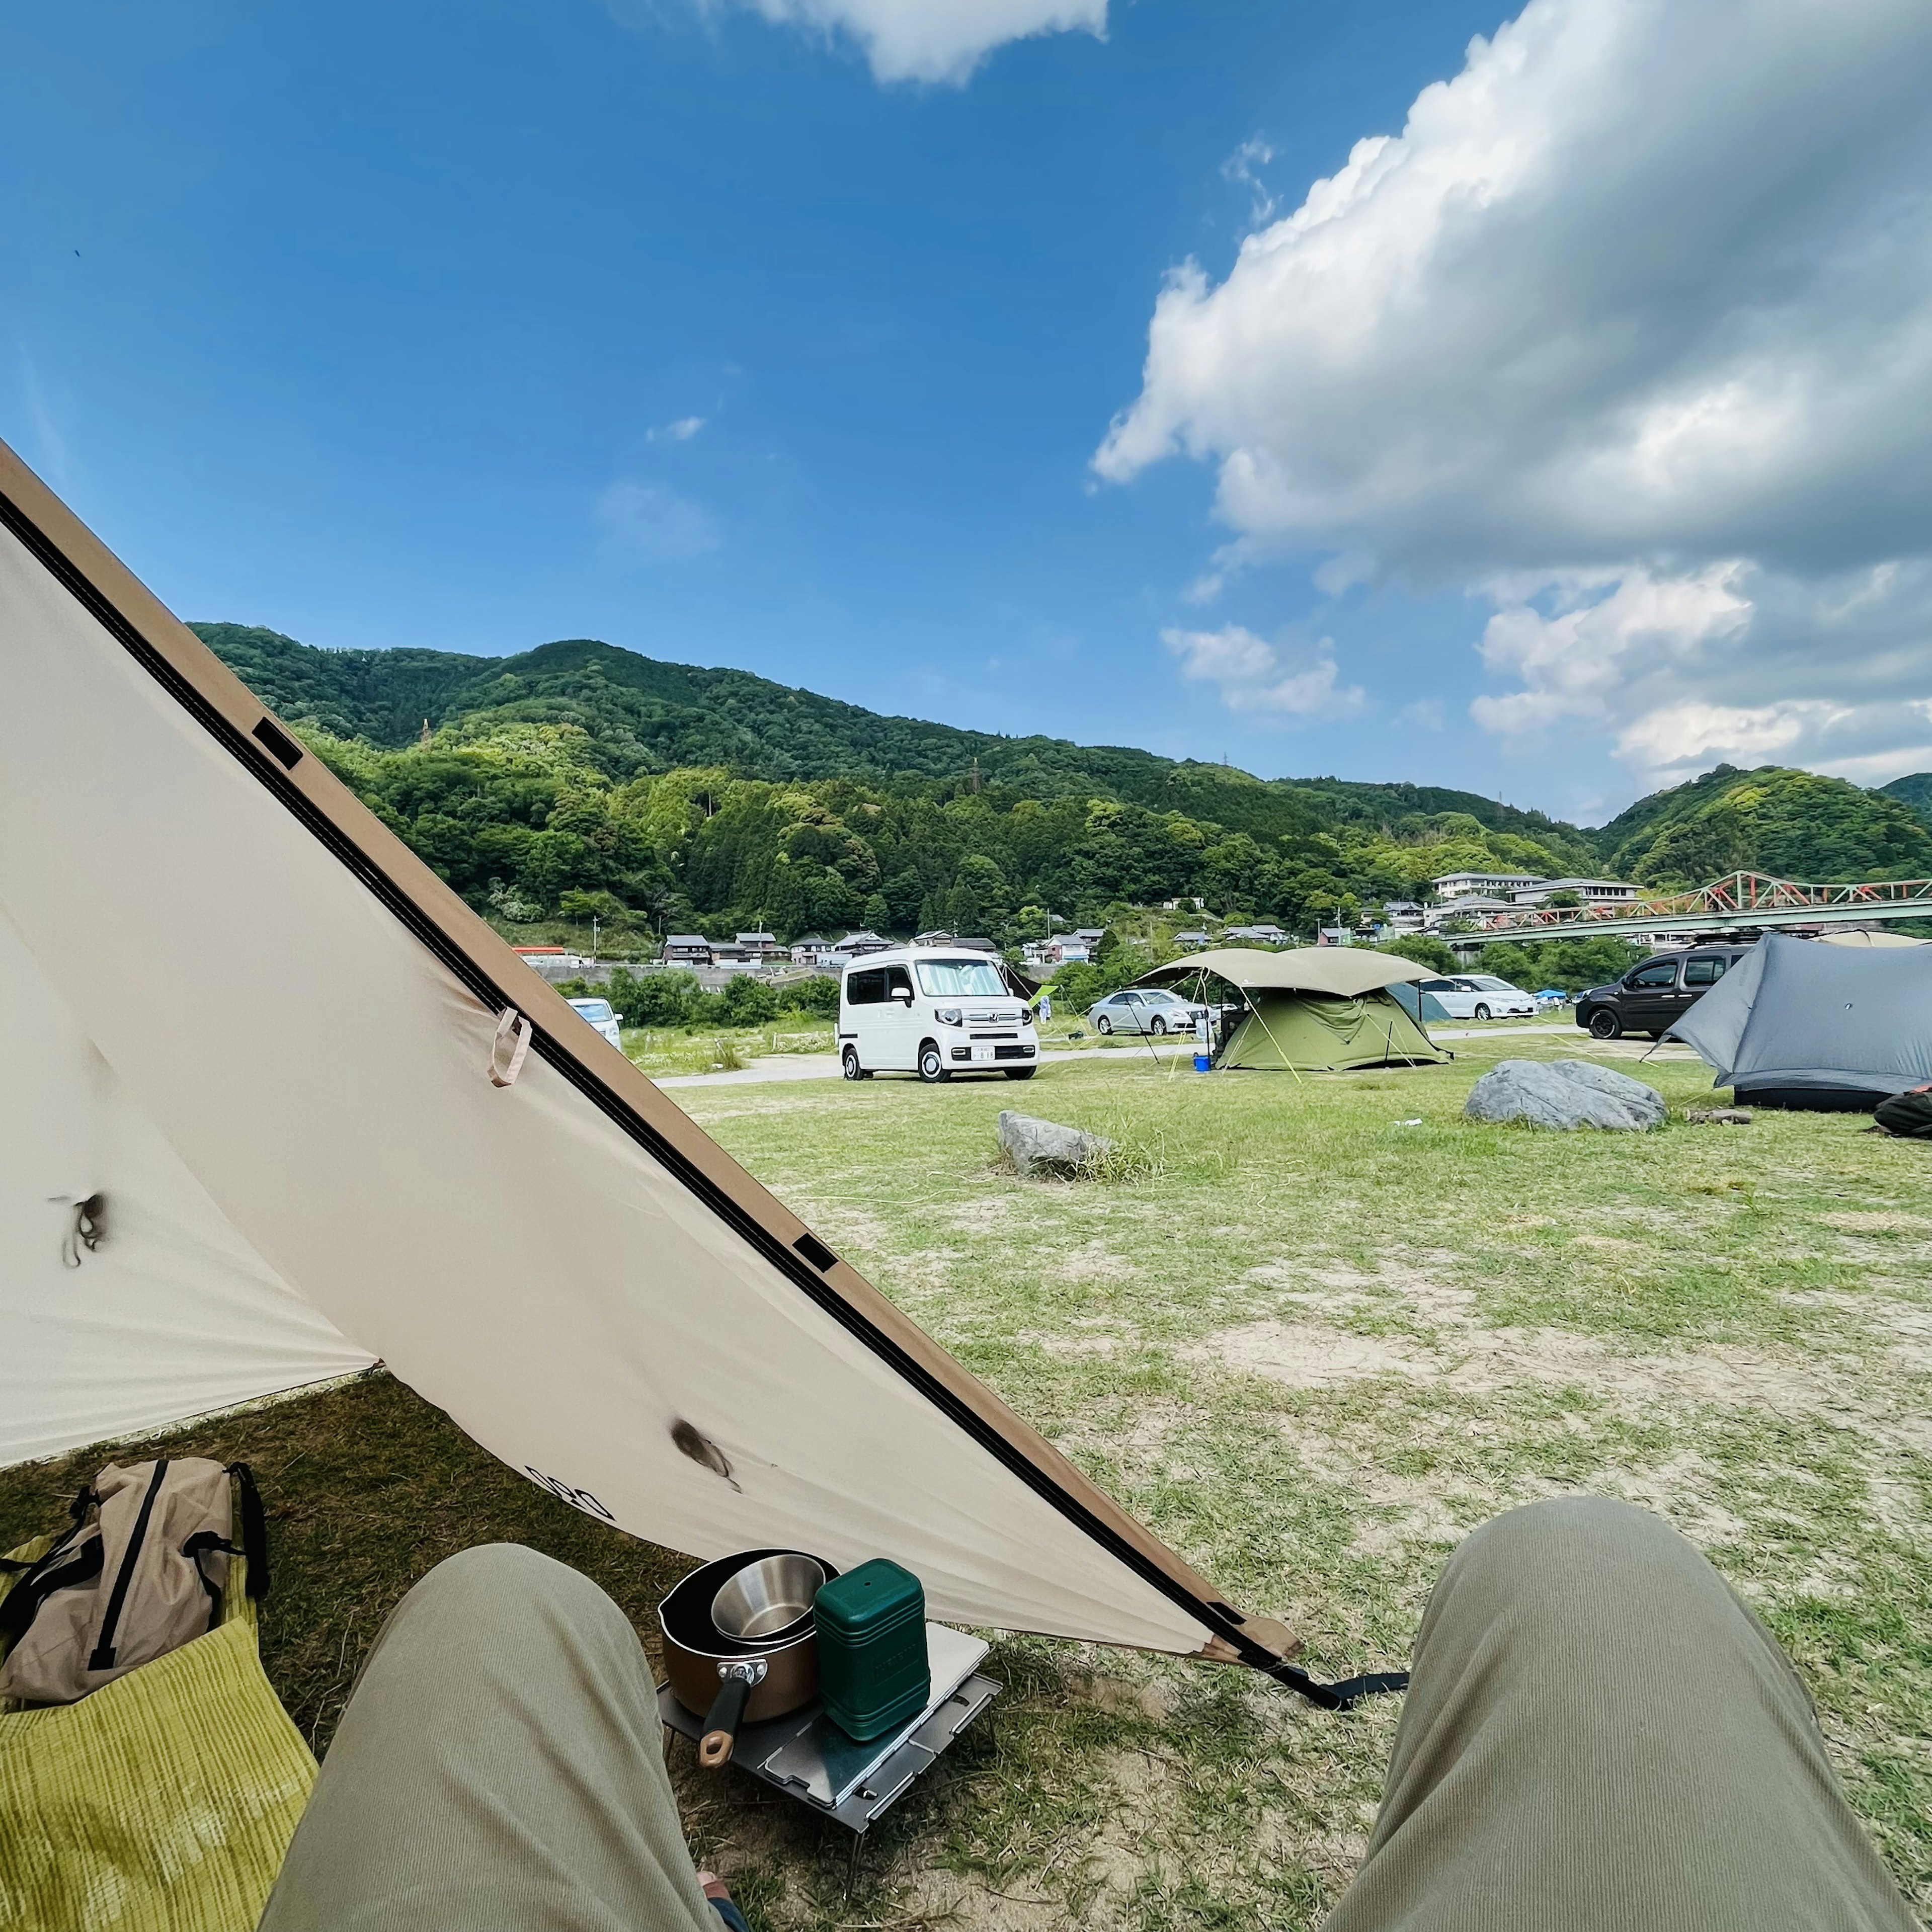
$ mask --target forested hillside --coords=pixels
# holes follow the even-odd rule
[[[1879,788],[1884,794],[1909,806],[1928,827],[1932,829],[1932,772],[1922,772],[1904,776]]]
[[[1418,897],[1433,875],[1473,866],[1564,874],[1628,863],[1647,881],[1697,880],[1741,863],[1817,878],[1932,867],[1932,842],[1904,802],[1798,772],[1720,772],[1643,802],[1598,834],[1459,790],[1327,779],[1266,782],[1230,768],[1044,737],[1012,738],[879,714],[738,671],[671,665],[589,640],[556,642],[507,659],[418,650],[326,652],[262,628],[206,623],[196,631],[379,813],[471,902],[508,926],[598,915],[616,936],[689,925],[718,933],[756,924],[788,935],[868,924],[890,932],[940,925],[1013,939],[1045,933],[1048,916],[1098,922],[1110,907],[1199,895],[1219,914],[1273,919],[1302,932],[1394,897]]]
[[[1932,832],[1904,797],[1801,770],[1767,766],[1748,772],[1721,764],[1691,782],[1642,799],[1596,833],[1606,863],[1617,875],[1660,887],[1689,887],[1741,868],[1816,883],[1932,874]]]

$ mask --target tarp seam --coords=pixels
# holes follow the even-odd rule
[[[1240,1652],[1240,1660],[1266,1671],[1282,1660],[1246,1634],[1235,1617],[1219,1614],[1102,1522],[865,1317],[785,1244],[733,1200],[533,1022],[532,1049],[810,1299],[1024,1484],[1128,1568]],[[517,1003],[422,911],[412,897],[302,794],[278,764],[272,766],[244,732],[221,713],[138,632],[11,498],[0,492],[0,520],[147,671],[372,893],[448,971],[494,1012]]]

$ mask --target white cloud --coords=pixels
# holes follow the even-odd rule
[[[1105,38],[1107,0],[735,0],[735,4],[750,5],[771,22],[800,26],[826,38],[848,40],[862,50],[878,81],[963,84],[993,50],[1013,40],[1060,32],[1084,31]],[[638,18],[639,0],[606,0],[607,7],[620,22],[630,26]],[[701,12],[716,13],[734,0],[694,0]]]
[[[1648,784],[1674,782],[1716,762],[1798,764],[1874,784],[1927,767],[1932,684],[1932,562],[1919,560],[1808,578],[1738,559],[1694,573],[1654,575],[1641,566],[1552,578],[1493,581],[1486,590],[1498,607],[1486,626],[1480,647],[1486,664],[1519,688],[1474,701],[1471,712],[1483,728],[1513,740],[1580,730],[1606,737],[1636,777]]]
[[[1932,9],[1915,0],[1535,0],[1491,40],[1473,40],[1461,73],[1419,94],[1400,136],[1368,138],[1292,213],[1248,238],[1219,286],[1192,262],[1174,271],[1155,305],[1142,392],[1096,452],[1096,472],[1117,482],[1176,452],[1216,464],[1218,513],[1235,532],[1216,569],[1276,553],[1324,554],[1324,588],[1375,576],[1484,586],[1511,575],[1483,653],[1521,687],[1481,703],[1482,722],[1510,732],[1558,720],[1604,731],[1646,771],[1787,729],[1779,756],[1834,756],[1840,740],[1878,729],[1876,705],[1922,744],[1912,703],[1932,695],[1932,629],[1916,564],[1932,547]]]
[[[1256,171],[1274,160],[1277,151],[1262,136],[1257,135],[1242,142],[1221,166],[1222,177],[1232,184],[1247,188],[1250,192],[1252,220],[1258,225],[1272,218],[1278,204]]]
[[[1228,707],[1238,712],[1277,714],[1310,718],[1338,716],[1360,709],[1366,694],[1358,686],[1336,688],[1338,674],[1330,640],[1322,640],[1316,662],[1304,670],[1290,671],[1274,647],[1244,627],[1230,624],[1214,632],[1166,628],[1162,640],[1180,661],[1182,676],[1188,680],[1214,683]]]
[[[708,418],[694,415],[681,418],[664,425],[646,430],[646,441],[653,443],[662,441],[686,442],[694,437],[706,425]]]
[[[706,508],[661,485],[625,479],[613,482],[601,495],[596,506],[596,520],[610,538],[622,547],[658,560],[686,559],[719,548],[724,535],[716,518]]]

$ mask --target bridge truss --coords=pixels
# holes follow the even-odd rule
[[[1806,884],[1740,871],[1694,891],[1599,908],[1541,908],[1490,916],[1470,930],[1442,935],[1456,946],[1478,946],[1508,940],[1550,940],[1640,934],[1677,934],[1932,918],[1932,880],[1889,880],[1840,884]]]

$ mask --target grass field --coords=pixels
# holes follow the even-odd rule
[[[1496,1510],[1567,1489],[1619,1494],[1659,1509],[1706,1550],[1787,1645],[1817,1699],[1836,1762],[1895,1874],[1922,1912],[1932,1903],[1932,1169],[1927,1148],[1862,1135],[1859,1117],[1761,1114],[1749,1128],[1688,1126],[1681,1109],[1708,1095],[1706,1070],[1678,1052],[1642,1068],[1678,1111],[1652,1136],[1554,1135],[1466,1124],[1460,1112],[1472,1078],[1499,1054],[1576,1054],[1577,1037],[1504,1034],[1460,1042],[1452,1066],[1340,1076],[1198,1076],[1127,1055],[1047,1067],[1030,1084],[892,1082],[681,1089],[680,1102],[904,1307],[1244,1606],[1280,1616],[1307,1637],[1310,1667],[1332,1675],[1399,1664],[1445,1552]],[[1311,1927],[1348,1881],[1372,1816],[1399,1702],[1379,1700],[1346,1718],[1320,1714],[1246,1672],[1012,1638],[993,1654],[1004,1697],[862,1847],[734,1774],[701,1784],[681,1742],[670,1754],[694,1846],[732,1877],[755,1926]],[[279,1581],[265,1628],[270,1672],[303,1729],[324,1744],[362,1649],[400,1589],[449,1549],[506,1535],[538,1544],[596,1574],[644,1626],[680,1561],[602,1531],[492,1464],[417,1399],[382,1377],[211,1426],[200,1447],[255,1460],[270,1491]],[[1022,1183],[998,1162],[993,1115],[1013,1104],[1110,1135],[1122,1150],[1108,1180]],[[82,1456],[69,1467],[0,1474],[0,1546],[48,1522],[51,1500],[104,1458]],[[1634,1070],[1634,1048],[1594,1052]]]

